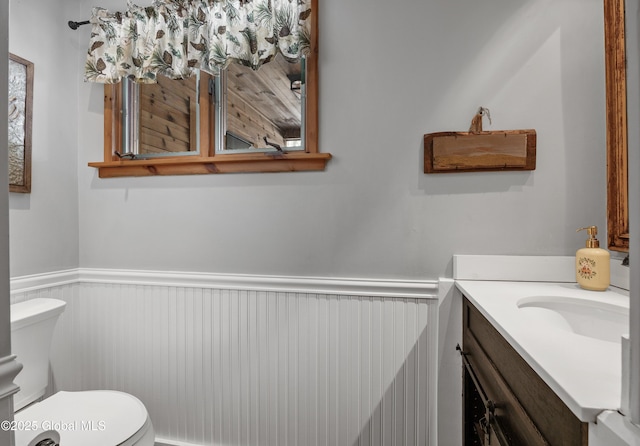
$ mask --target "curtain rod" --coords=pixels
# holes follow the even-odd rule
[[[80,26],[91,23],[88,20],[86,21],[79,22],[73,21],[68,21],[68,26],[73,30],[77,30]]]

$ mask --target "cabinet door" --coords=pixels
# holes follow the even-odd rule
[[[462,353],[464,368],[464,423],[465,445],[538,446],[545,446],[549,445],[532,421],[501,376],[472,337],[464,337],[465,347]]]
[[[556,446],[586,446],[588,442],[588,424],[580,421],[551,389],[473,305],[466,298],[463,305],[463,352],[474,370],[476,377],[487,397],[495,405],[495,418],[511,445]],[[465,417],[470,408],[465,406]],[[469,430],[465,425],[465,433]]]
[[[487,399],[487,395],[483,395],[483,390],[478,388],[477,379],[471,366],[467,363],[463,368],[463,377],[464,381],[463,394],[465,411],[463,415],[465,427],[464,434],[464,445],[470,445],[514,446],[522,443],[518,440],[506,435],[499,423],[495,413],[495,408],[492,401]]]

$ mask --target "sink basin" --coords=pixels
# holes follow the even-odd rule
[[[539,317],[544,317],[545,321],[560,327],[568,329],[579,335],[585,336],[606,341],[620,343],[621,336],[629,333],[629,308],[606,302],[562,296],[530,296],[519,300],[517,304],[518,308],[531,313],[535,312]]]

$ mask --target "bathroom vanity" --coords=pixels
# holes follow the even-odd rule
[[[578,419],[551,389],[468,300],[464,298],[463,309],[463,361],[465,365],[464,376],[464,427],[465,445],[487,444],[514,445],[545,445],[550,444],[587,445],[588,424]]]
[[[463,361],[463,416],[465,445],[589,445],[589,430],[601,411],[619,409],[621,390],[621,359],[620,336],[628,331],[628,296],[625,291],[614,289],[603,292],[586,292],[573,283],[543,283],[484,281],[455,281],[463,296],[463,336],[460,351]]]

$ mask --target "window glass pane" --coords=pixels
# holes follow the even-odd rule
[[[243,152],[288,150],[304,150],[304,114],[305,104],[304,59],[299,63],[291,64],[278,54],[274,60],[261,66],[257,71],[239,64],[231,64],[216,80],[216,152]]]
[[[136,84],[129,80],[123,83],[123,115],[123,148],[125,152],[135,154],[137,158],[144,158],[198,154],[200,146],[199,135],[200,120],[199,87],[199,73],[185,80],[174,80],[159,75],[156,84]]]

